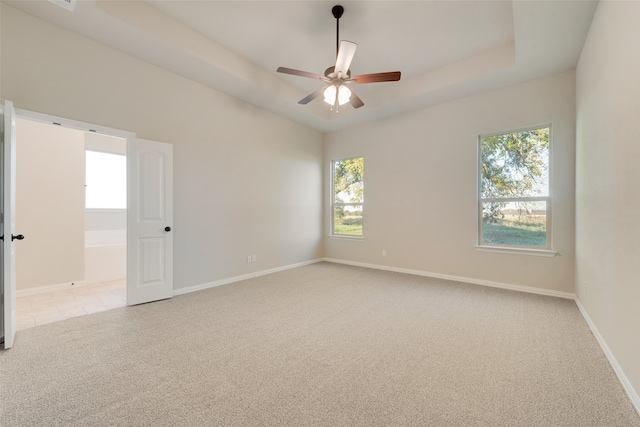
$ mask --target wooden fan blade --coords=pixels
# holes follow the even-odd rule
[[[358,84],[395,81],[399,81],[401,77],[401,71],[395,71],[393,72],[388,72],[367,74],[355,76],[351,78],[351,82]]]
[[[305,105],[322,94],[326,88],[322,87],[317,90],[313,92],[306,97],[299,101],[298,104]]]
[[[299,76],[305,77],[322,80],[326,80],[326,77],[321,75],[309,72],[292,69],[283,67],[279,67],[276,72],[282,73]]]
[[[343,40],[339,46],[334,73],[335,71],[337,78],[345,78],[349,69],[351,63],[353,59],[357,46],[357,44],[349,41]]]
[[[362,100],[356,95],[354,91],[351,91],[351,95],[349,100],[351,105],[354,107],[352,108],[359,108],[363,106],[364,106],[364,104]]]

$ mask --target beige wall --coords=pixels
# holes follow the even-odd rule
[[[328,171],[330,160],[353,156],[365,156],[365,239],[361,241],[328,239],[329,217],[325,219],[326,257],[504,284],[540,288],[545,290],[572,293],[574,281],[574,169],[575,121],[574,111],[575,87],[574,72],[565,73],[481,94],[381,121],[326,135],[325,167]],[[478,135],[552,123],[552,218],[553,248],[560,255],[552,258],[527,255],[479,252],[474,247],[477,243],[477,153]],[[325,193],[325,202],[329,200],[328,189]],[[381,256],[384,248],[388,256]]]
[[[194,286],[254,272],[316,259],[322,256],[322,135],[307,128],[88,39],[35,18],[2,4],[2,94],[19,108],[133,132],[142,138],[174,144],[174,274],[175,289]],[[257,254],[257,263],[247,264],[248,254]]]
[[[127,143],[125,138],[111,136],[93,132],[84,132],[85,148],[88,150],[93,150],[108,153],[126,155],[127,153]]]
[[[4,99],[2,89],[2,56],[0,53],[0,102],[4,103]],[[2,9],[0,6],[0,46],[2,46]]]
[[[25,239],[16,245],[16,286],[17,290],[82,281],[84,277],[84,132],[48,124],[17,119],[16,124],[17,143],[16,148],[16,232],[25,235]]]
[[[640,269],[640,228],[638,220],[640,209],[640,181],[638,177],[638,161],[640,157],[640,52],[637,45],[640,38],[640,2],[601,1],[596,13],[577,68],[577,155],[576,210],[576,282],[578,299],[600,334],[626,377],[627,385],[634,388],[636,408],[640,409]]]

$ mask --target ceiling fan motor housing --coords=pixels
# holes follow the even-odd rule
[[[324,73],[325,77],[329,78],[333,78],[330,76],[335,70],[335,66],[330,66],[332,67],[327,68]],[[347,69],[347,73],[346,77],[344,76],[343,75],[343,80],[347,80],[351,78],[351,73],[350,68],[348,71]]]

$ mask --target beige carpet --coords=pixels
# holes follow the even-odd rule
[[[640,426],[640,420],[573,301],[394,273],[321,263],[136,307],[127,307],[21,331],[12,350],[0,352],[0,426],[203,426],[207,425],[322,426]]]

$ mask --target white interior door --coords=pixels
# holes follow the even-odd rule
[[[127,211],[128,219],[127,242],[127,305],[133,305],[173,297],[173,169],[172,165],[173,147],[169,144],[139,139],[134,139],[128,143],[128,202]]]
[[[15,234],[15,181],[16,159],[15,110],[11,101],[5,101],[4,107],[2,163],[3,167],[2,180],[3,195],[2,200],[2,228],[1,232],[3,236],[2,245],[2,285],[3,327],[4,349],[12,348],[16,330],[16,278],[15,239],[20,240],[25,236]]]

